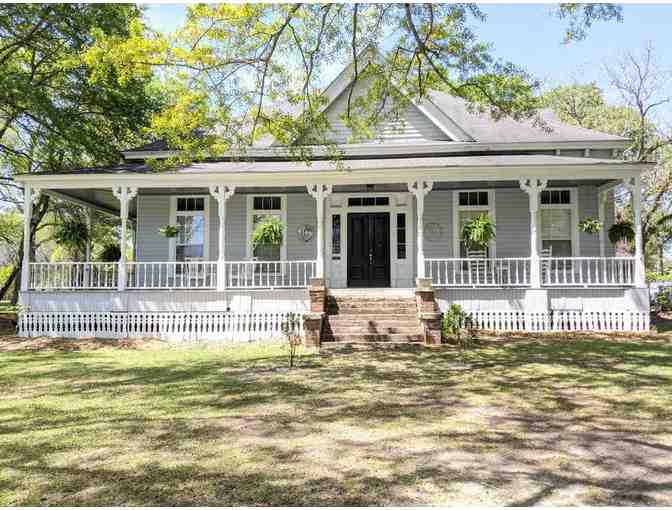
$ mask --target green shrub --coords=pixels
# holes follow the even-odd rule
[[[457,304],[453,303],[444,313],[442,319],[442,336],[446,339],[454,339],[461,349],[468,347],[475,338],[475,326],[472,318],[470,314],[464,310]]]

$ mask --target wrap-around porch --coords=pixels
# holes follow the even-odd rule
[[[580,241],[575,223],[593,211],[604,226],[608,223],[606,197],[615,183],[592,187],[593,195],[583,193],[580,211],[578,197],[586,187],[580,180],[570,183],[538,177],[483,183],[443,181],[420,178],[405,183],[356,186],[322,183],[288,188],[217,184],[183,193],[156,193],[157,188],[120,184],[111,189],[119,204],[122,240],[128,239],[129,207],[136,200],[134,260],[127,260],[124,248],[119,262],[46,262],[25,260],[21,291],[76,290],[129,290],[196,289],[212,290],[306,288],[312,278],[325,278],[329,287],[414,287],[415,278],[428,278],[436,288],[644,287],[644,273],[641,240],[639,176],[624,179],[631,191],[636,233],[635,256],[615,256],[603,229],[595,239]],[[172,203],[164,223],[172,223],[182,215],[176,197],[201,197],[203,221],[200,234],[203,247],[190,254],[191,246],[170,238],[164,260],[143,248],[143,243],[152,243],[147,235],[146,215],[141,214],[154,203]],[[277,260],[262,259],[249,246],[249,225],[254,223],[255,214],[277,213],[284,221],[286,238],[275,254]],[[498,235],[484,251],[470,254],[459,237],[459,225],[473,213],[484,211],[494,217]],[[26,229],[28,233],[33,189],[26,183]],[[254,197],[280,197],[275,211],[273,202],[261,200],[257,211]],[[243,216],[247,224],[242,233],[230,216]],[[229,206],[236,195],[246,207]],[[519,210],[523,206],[527,224],[523,226]],[[183,215],[193,219],[197,210]],[[294,259],[298,252],[309,256]],[[288,210],[294,219],[288,224]],[[308,208],[307,195],[314,205]]]

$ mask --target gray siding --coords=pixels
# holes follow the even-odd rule
[[[159,227],[169,223],[170,205],[169,196],[151,195],[143,195],[139,194],[137,199],[138,203],[137,230],[136,248],[137,258],[140,261],[164,261],[168,260],[169,254],[169,240],[158,233]]]
[[[452,191],[435,191],[429,193],[426,197],[425,201],[424,220],[424,225],[435,223],[441,225],[441,234],[438,240],[433,240],[427,239],[426,232],[424,245],[425,257],[430,258],[444,258],[453,256],[453,232]],[[412,224],[413,232],[415,232],[415,224]]]
[[[400,116],[399,120],[387,120],[377,127],[377,137],[390,142],[398,141],[411,142],[434,140],[450,140],[450,138],[415,106],[411,103]],[[341,117],[346,110],[349,92],[349,87],[328,107],[325,113],[332,129],[331,140],[337,143],[348,143],[352,134],[351,130],[345,125]],[[353,95],[353,99],[368,89],[368,81],[364,81],[357,86]]]
[[[316,238],[317,221],[316,220],[316,200],[306,193],[304,194],[287,194],[287,230],[286,234],[287,252],[287,260],[312,260],[316,258],[317,245]],[[312,226],[314,234],[312,239],[308,243],[298,237],[298,229],[304,225],[308,225]]]
[[[528,197],[522,190],[512,188],[495,190],[497,235],[496,242],[498,257],[529,257],[529,232],[530,226]],[[166,261],[169,257],[169,241],[158,233],[159,226],[169,223],[170,207],[170,195],[138,195],[137,256],[138,261]],[[297,231],[302,225],[311,225],[316,231],[316,201],[306,193],[291,193],[287,196],[287,259],[292,260],[303,260],[316,258],[316,233],[309,243],[299,239]],[[425,236],[425,257],[430,258],[453,257],[453,217],[452,191],[434,191],[426,195],[424,225],[435,223],[441,225],[441,233],[438,239],[430,240]],[[227,201],[227,225],[226,256],[228,260],[244,260],[246,256],[247,195],[235,194]],[[578,187],[578,220],[598,217],[597,187],[585,185]],[[218,256],[218,231],[219,227],[217,202],[210,197],[209,259],[216,260]],[[599,236],[580,233],[580,256],[599,256]],[[605,233],[614,222],[614,194],[610,191],[606,206]],[[606,253],[609,257],[614,254],[614,249],[607,239]],[[415,222],[409,218],[410,233],[415,238]]]
[[[500,189],[495,191],[496,237],[496,257],[527,257],[530,253],[530,220],[528,195],[520,189]]]
[[[598,199],[596,186],[578,186],[578,221],[580,222],[587,218],[598,219]],[[599,235],[594,235],[581,232],[579,235],[580,256],[600,256]]]

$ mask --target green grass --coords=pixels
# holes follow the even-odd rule
[[[462,356],[449,348],[434,352],[423,348],[326,349],[302,354],[299,369],[286,370],[285,352],[278,346],[245,346],[229,348],[135,347],[122,344],[93,349],[101,344],[0,341],[0,452],[0,505],[264,505],[585,504],[672,505],[672,345],[667,339],[609,340],[597,338],[542,340],[531,338],[484,342]]]

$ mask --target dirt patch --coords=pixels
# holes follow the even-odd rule
[[[0,352],[21,351],[34,351],[53,350],[65,352],[92,351],[111,348],[136,350],[145,349],[162,343],[155,340],[143,339],[110,339],[94,338],[74,339],[42,337],[30,338],[26,338],[15,336],[4,336],[0,338]]]

